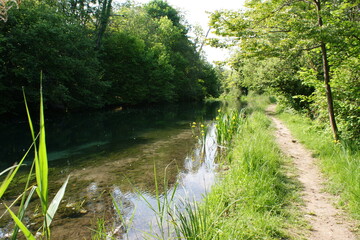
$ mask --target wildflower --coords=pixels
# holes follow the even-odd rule
[[[221,111],[221,109],[218,109],[219,114]]]
[[[216,120],[219,120],[219,117],[216,117]]]
[[[205,125],[201,124],[201,128],[204,128],[204,126]]]

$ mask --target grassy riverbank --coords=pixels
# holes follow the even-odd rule
[[[296,194],[296,184],[284,174],[284,167],[286,161],[276,145],[272,133],[271,122],[264,113],[264,109],[270,102],[269,98],[264,97],[248,98],[247,118],[242,124],[229,147],[228,152],[223,164],[224,171],[219,182],[205,198],[204,203],[198,209],[196,217],[191,219],[191,224],[185,228],[189,239],[284,239],[290,238],[295,239],[300,237],[296,235],[295,225],[300,226],[302,222],[296,222],[297,214],[293,203],[298,201]]]
[[[319,163],[324,174],[329,180],[327,190],[336,195],[340,196],[338,206],[343,207],[352,213],[353,217],[357,219],[360,219],[360,165],[360,153],[359,149],[344,142],[334,142],[330,133],[330,132],[316,126],[313,121],[305,117],[291,113],[283,112],[279,116],[291,130],[294,136],[309,149],[313,151],[314,156],[321,160]]]

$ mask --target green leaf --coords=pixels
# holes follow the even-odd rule
[[[46,146],[45,133],[44,109],[43,101],[42,80],[42,74],[41,72],[41,76],[40,97],[40,129],[39,150],[39,160],[41,165],[42,183],[42,190],[44,199],[47,201],[48,180],[48,163]]]
[[[55,214],[62,199],[65,193],[66,188],[70,176],[68,176],[66,180],[55,196],[48,208],[46,216],[46,227],[48,227],[49,228]]]
[[[36,240],[36,239],[26,227],[18,218],[11,210],[11,209],[6,206],[6,207],[9,212],[11,216],[15,222],[19,227],[25,236],[27,240]]]
[[[40,82],[40,120],[39,143],[39,149],[37,155],[35,152],[35,161],[36,175],[37,183],[38,187],[37,192],[41,201],[42,210],[44,215],[46,214],[48,207],[48,163],[46,147],[45,134],[45,128],[43,99],[42,84],[42,73],[41,71]]]
[[[37,187],[35,186],[34,185],[31,189],[29,194],[24,204],[21,203],[18,215],[19,220],[22,221],[23,218],[25,214],[25,212],[34,193]],[[17,239],[18,229],[19,231],[19,226],[16,226],[13,231],[12,239],[15,240]],[[24,196],[25,198],[25,193]]]
[[[27,101],[24,88],[23,89],[23,96],[26,110],[28,119],[29,125],[33,140],[35,143],[35,137],[34,130],[32,122],[30,113],[28,107]]]

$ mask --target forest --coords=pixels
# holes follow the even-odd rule
[[[22,88],[24,88],[30,105],[38,106],[40,73],[42,72],[45,108],[48,112],[55,111],[63,112],[102,108],[112,106],[132,105],[163,102],[196,101],[202,100],[206,97],[217,97],[219,93],[219,84],[217,74],[213,66],[204,59],[198,51],[200,44],[192,41],[188,35],[191,26],[187,24],[179,12],[165,1],[155,0],[143,5],[129,1],[122,3],[116,3],[111,0],[67,0],[63,1],[49,0],[44,1],[29,0],[19,3],[5,0],[7,8],[2,9],[2,20],[0,24],[0,92],[1,98],[0,115],[14,115],[24,112]]]
[[[260,93],[268,91],[292,109],[305,114],[323,126],[328,126],[332,131],[335,141],[340,139],[358,144],[360,139],[360,4],[358,0],[337,1],[333,0],[289,0],[264,1],[250,0],[245,3],[245,10],[220,10],[212,13],[210,25],[221,39],[209,39],[212,45],[220,47],[227,47],[233,49],[234,53],[228,64],[232,70],[224,73],[223,80],[224,89],[229,93],[245,87]]]

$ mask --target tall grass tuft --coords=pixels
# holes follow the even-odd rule
[[[338,205],[345,207],[352,213],[355,218],[360,219],[360,153],[359,149],[344,142],[333,141],[331,133],[325,129],[320,128],[314,124],[314,122],[303,116],[285,112],[280,114],[280,118],[285,121],[287,125],[296,138],[300,140],[307,148],[313,150],[313,155],[321,160],[320,164],[323,171],[329,180],[328,190],[334,194],[342,196],[341,197]]]
[[[35,133],[31,118],[26,99],[25,92],[23,91],[25,105],[31,133],[33,139],[33,143],[18,165],[9,170],[8,175],[2,183],[0,189],[0,199],[16,174],[16,173],[32,147],[34,148],[34,162],[30,170],[24,190],[20,197],[15,200],[15,201],[10,207],[6,206],[7,210],[16,224],[12,235],[12,239],[17,239],[18,229],[22,231],[26,239],[35,239],[35,237],[22,221],[25,215],[25,212],[31,200],[34,193],[36,192],[40,200],[40,205],[42,210],[43,222],[41,229],[41,235],[46,239],[50,239],[50,225],[64,195],[69,178],[68,177],[49,205],[48,199],[48,163],[46,146],[44,113],[42,89],[42,74],[41,72],[40,83],[40,127],[38,135]],[[18,215],[11,210],[11,206],[13,206],[18,199],[21,199]],[[30,183],[30,177],[32,174],[35,167],[36,185],[29,187]]]
[[[163,189],[162,194],[159,189],[160,185],[157,176],[156,167],[154,164],[154,174],[155,192],[155,196],[156,202],[155,206],[151,204],[141,192],[139,192],[139,196],[145,201],[150,209],[155,213],[156,223],[155,229],[154,227],[151,233],[144,233],[152,238],[159,239],[169,239],[173,234],[174,229],[171,223],[173,219],[173,215],[175,203],[175,195],[177,190],[178,184],[177,182],[171,189],[168,189],[169,184],[168,183],[167,175],[166,174],[168,165],[164,171],[165,174],[163,180]]]
[[[200,208],[198,202],[184,202],[182,208],[177,210],[176,216],[178,220],[174,222],[175,224],[175,230],[177,239],[210,239],[208,235],[208,229],[210,229],[211,222],[208,221],[209,215],[208,209],[206,207]]]
[[[239,127],[243,124],[245,117],[244,111],[232,110],[227,113],[224,109],[219,109],[218,112],[219,113],[217,117],[216,118],[217,140],[219,144],[223,146],[227,146],[231,145],[231,142],[234,136],[238,133],[241,128]]]

